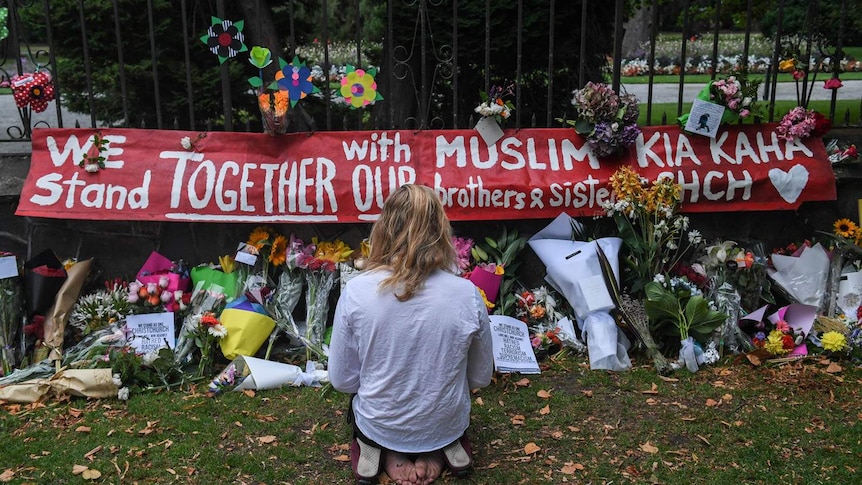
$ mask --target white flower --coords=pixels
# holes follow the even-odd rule
[[[98,164],[96,163],[87,163],[84,168],[86,172],[90,173],[94,173],[98,172],[100,168]]]
[[[150,351],[142,356],[142,362],[144,366],[151,367],[154,361],[159,358],[158,351]]]
[[[137,303],[139,300],[139,295],[136,293],[130,293],[127,298],[127,301],[130,303]]]
[[[664,284],[665,282],[665,276],[662,274],[660,273],[655,275],[653,281],[658,282],[656,283]]]
[[[118,387],[122,386],[122,382],[120,374],[116,373],[112,375],[112,383]]]
[[[181,146],[186,150],[192,150],[193,146],[190,137],[186,136],[186,137],[181,138]]]
[[[222,324],[217,324],[208,328],[208,333],[213,336],[217,338],[224,338],[227,334],[226,326],[225,328]]]
[[[118,392],[118,396],[117,396],[119,400],[125,401],[129,399],[129,388],[127,387],[122,387],[124,388],[120,388]]]
[[[162,288],[166,288],[169,284],[169,279],[168,277],[163,275],[159,279],[158,285]]]
[[[702,240],[702,236],[701,234],[698,230],[694,229],[688,233],[688,238],[691,242],[693,244],[699,244]]]

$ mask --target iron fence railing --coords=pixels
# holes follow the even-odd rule
[[[466,128],[476,120],[473,108],[492,84],[513,84],[515,112],[510,127],[561,127],[557,119],[574,116],[570,94],[588,81],[606,80],[618,91],[636,89],[624,76],[633,64],[622,48],[630,2],[530,0],[497,3],[490,0],[322,0],[318,2],[275,1],[117,0],[106,1],[60,0],[24,1],[0,0],[0,7],[7,9],[7,37],[1,41],[0,84],[10,89],[27,83],[26,75],[39,71],[50,74],[50,89],[58,100],[41,113],[35,104],[19,105],[13,96],[0,96],[0,141],[28,140],[34,127],[111,126],[195,130],[260,131],[261,122],[253,90],[246,81],[253,73],[244,51],[220,64],[200,39],[215,19],[243,20],[244,44],[270,46],[277,57],[307,61],[318,91],[289,110],[289,131],[376,129]],[[718,46],[728,27],[722,1],[647,1],[637,21],[649,23],[647,41],[637,60],[645,66],[646,84],[638,89],[648,125],[668,123],[667,111],[659,117],[655,106],[669,104],[677,117],[690,100],[684,89],[696,69],[688,67],[695,47],[707,43],[712,48],[696,62],[715,80],[724,58]],[[817,75],[836,78],[841,70],[849,2],[808,1],[808,20],[818,17],[827,3],[840,12],[836,37],[825,43],[810,21],[796,52],[801,74],[796,86],[807,103]],[[764,121],[775,121],[780,66],[788,56],[783,23],[789,0],[747,1],[739,15],[752,20],[755,7],[775,12],[774,45],[768,59],[762,62],[765,79],[761,97],[768,105]],[[348,110],[338,100],[339,83],[347,64],[378,70],[376,87],[384,100],[363,110]],[[657,40],[667,11],[678,12],[678,58],[673,99],[659,97]],[[755,25],[751,20],[735,32],[744,38],[733,67],[749,69]],[[835,125],[860,126],[847,112],[836,112],[842,91],[832,89],[829,116]],[[852,102],[862,103],[858,95],[850,94]]]

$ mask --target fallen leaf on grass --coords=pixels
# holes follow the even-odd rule
[[[730,402],[733,398],[734,397],[730,394],[725,394],[722,396],[722,400],[726,402]]]
[[[1,473],[0,474],[0,482],[7,482],[11,481],[14,477],[15,473],[12,469],[6,469]]]
[[[247,390],[243,390],[243,394],[247,396],[248,397],[255,397],[256,394],[254,390],[250,389],[245,389]]]
[[[87,426],[80,426],[75,429],[75,432],[84,433],[89,433],[91,430],[91,428]]]
[[[525,418],[525,416],[521,415],[514,415],[511,420],[512,424],[516,425],[520,425],[524,424]]]
[[[88,467],[83,465],[79,465],[75,464],[77,465],[73,465],[72,471],[73,475],[78,475],[82,473],[84,471],[88,469]]]
[[[258,441],[262,444],[268,444],[272,443],[276,441],[276,436],[270,435],[266,435],[268,436],[263,436],[258,438]]]
[[[351,461],[351,459],[349,455],[344,454],[340,454],[332,458],[336,461],[343,462],[347,462]]]
[[[840,365],[834,362],[831,362],[825,370],[825,372],[832,374],[837,373],[842,371],[843,369]]]
[[[546,390],[540,390],[537,392],[537,396],[540,398],[547,399],[551,397],[551,393]]]
[[[484,403],[481,397],[477,397],[475,401],[475,402],[478,406],[482,406]]]
[[[657,385],[654,383],[652,383],[651,388],[650,390],[642,390],[641,393],[644,394],[658,394]]]
[[[649,442],[644,443],[639,446],[641,450],[648,453],[653,454],[657,453],[659,451],[657,447],[653,445],[648,441]]]
[[[86,480],[95,480],[101,477],[102,476],[101,472],[95,469],[90,469],[88,468],[81,473],[82,478]]]
[[[716,401],[710,398],[708,398],[705,403],[707,407],[715,407],[719,405],[721,403],[718,401]]]
[[[679,379],[677,378],[673,378],[660,375],[659,374],[659,378],[666,382],[679,382]]]
[[[697,434],[696,436],[700,439],[706,444],[709,446],[711,446],[711,444],[704,436]]]
[[[575,473],[576,471],[583,470],[584,466],[579,463],[566,463],[560,470],[561,473],[568,474],[570,475]]]
[[[166,471],[172,475],[176,475],[177,473],[174,469],[170,468],[167,468]]]
[[[584,396],[589,398],[593,397],[593,391],[591,390],[583,390],[581,391]]]
[[[527,378],[523,378],[513,383],[517,386],[525,387],[529,385],[530,384],[530,380]]]
[[[550,409],[549,405],[544,406],[539,412],[542,415],[546,415],[550,413]]]
[[[541,448],[533,442],[530,442],[525,445],[524,449],[524,453],[528,455],[534,454],[535,453],[541,450]]]

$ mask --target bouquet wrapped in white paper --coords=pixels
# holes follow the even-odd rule
[[[627,352],[630,342],[619,329],[609,312],[616,307],[605,282],[598,252],[599,246],[608,259],[616,280],[619,281],[618,253],[623,240],[614,236],[587,242],[573,240],[573,228],[579,228],[580,224],[565,213],[562,213],[547,226],[532,237],[528,243],[545,265],[547,274],[545,280],[566,298],[575,310],[581,330],[587,335],[587,346],[592,369],[624,370],[632,367]]]

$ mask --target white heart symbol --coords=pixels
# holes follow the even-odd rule
[[[768,173],[769,178],[775,188],[783,199],[791,204],[796,201],[807,184],[809,177],[809,172],[803,165],[797,164],[787,171],[777,168],[770,169]]]

